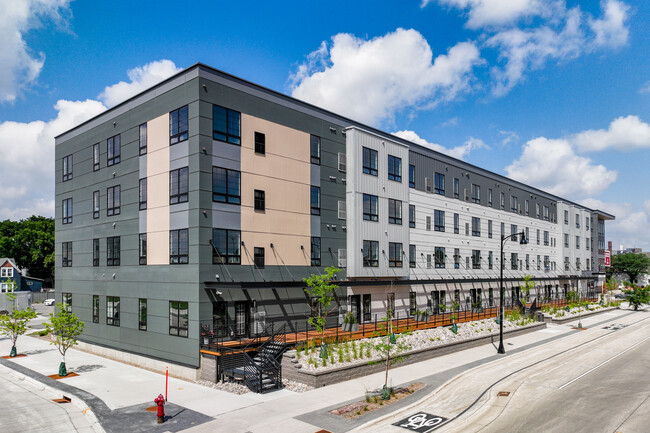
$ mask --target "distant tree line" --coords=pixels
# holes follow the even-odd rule
[[[0,222],[0,257],[14,258],[18,267],[22,269],[27,267],[29,276],[45,280],[47,286],[53,286],[55,253],[55,226],[54,219],[40,216],[33,216],[19,221],[4,220]]]

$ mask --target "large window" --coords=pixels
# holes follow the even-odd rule
[[[475,184],[471,184],[471,191],[472,201],[475,203],[480,203],[480,185]]]
[[[184,106],[170,112],[170,145],[172,145],[184,141],[188,139],[188,106]]]
[[[213,105],[213,139],[222,141],[237,145],[241,145],[241,113],[221,106]]]
[[[472,217],[472,236],[479,237],[481,236],[480,222],[480,218],[476,217]]]
[[[106,296],[106,324],[112,326],[120,327],[120,297],[110,296]]]
[[[459,248],[455,248],[454,251],[454,267],[455,269],[459,269],[460,267],[460,262],[461,258],[460,254],[460,250]]]
[[[73,155],[69,155],[62,158],[62,181],[67,181],[72,179],[73,177]]]
[[[94,191],[93,194],[93,219],[98,219],[100,216],[100,191]]]
[[[72,265],[72,242],[62,242],[62,267],[71,267]]]
[[[169,306],[170,310],[169,315],[169,334],[174,336],[187,337],[188,333],[189,318],[188,311],[188,301],[170,301]]]
[[[369,221],[378,221],[378,197],[373,195],[363,194],[363,219]]]
[[[265,191],[256,189],[254,191],[254,210],[259,211],[265,211]]]
[[[100,169],[100,143],[95,143],[93,146],[93,171],[96,171]]]
[[[139,155],[143,155],[147,153],[147,125],[146,123],[139,125]]]
[[[241,175],[239,171],[217,167],[213,167],[213,201],[232,204],[241,204],[241,186],[240,179]]]
[[[397,243],[389,242],[389,267],[403,267],[403,250],[402,243]]]
[[[513,195],[511,195],[510,198],[510,202],[511,212],[517,213],[518,211],[518,197]]]
[[[71,312],[72,310],[72,294],[70,293],[62,293],[62,301],[63,307],[67,310],[65,311]]]
[[[312,164],[320,165],[321,147],[321,142],[320,137],[311,134],[310,139],[310,160]]]
[[[362,167],[363,173],[364,173],[376,176],[378,175],[378,151],[364,147],[363,147],[362,151],[363,155]]]
[[[107,266],[120,266],[120,237],[118,236],[116,237],[107,237]]]
[[[580,249],[580,236],[576,236],[575,238],[576,244],[576,249]]]
[[[445,212],[440,210],[434,210],[434,230],[437,231],[444,232],[445,230]]]
[[[99,266],[100,256],[100,240],[99,238],[95,238],[94,240],[93,238],[93,264],[94,268]]]
[[[445,175],[441,173],[435,173],[434,176],[434,192],[437,194],[444,195],[445,193]]]
[[[402,225],[402,202],[398,200],[390,199],[388,200],[389,208],[389,216],[388,220],[389,224],[395,224]]]
[[[170,264],[187,264],[189,259],[189,242],[188,229],[179,229],[177,230],[170,230]]]
[[[119,215],[121,211],[121,188],[119,184],[115,186],[107,188],[107,216]]]
[[[458,213],[454,213],[454,232],[455,234],[459,234],[459,229],[460,225],[459,220],[459,215]]]
[[[147,234],[145,233],[140,233],[139,236],[139,265],[146,265],[147,263]]]
[[[261,269],[265,268],[265,248],[261,247],[254,247],[254,262],[255,266],[259,269]]]
[[[517,241],[518,228],[517,225],[513,224],[511,224],[511,229],[512,241]]]
[[[174,170],[170,171],[170,204],[175,204],[189,201],[188,200],[188,193],[189,185],[188,174],[189,170],[188,167],[184,167]]]
[[[139,180],[139,210],[145,210],[147,207],[147,178],[143,178]]]
[[[481,259],[480,250],[472,250],[472,268],[475,269],[480,269],[481,267],[480,261]]]
[[[241,264],[241,232],[238,230],[234,230],[213,228],[213,242],[215,249],[213,249],[213,264]]]
[[[321,237],[311,237],[311,266],[321,266]]]
[[[415,205],[409,205],[409,227],[411,228],[415,228],[416,226],[416,220],[415,209]]]
[[[138,318],[139,330],[147,331],[147,299],[140,298],[138,302]]]
[[[62,224],[68,224],[72,223],[72,198],[70,198],[62,200]]]
[[[443,247],[435,247],[435,268],[445,268],[445,248]]]
[[[412,268],[416,268],[416,258],[417,260],[416,251],[416,245],[411,244],[410,246],[409,244],[409,267]]]
[[[518,268],[518,253],[511,253],[511,269],[513,270],[517,270]]]
[[[310,196],[310,200],[311,214],[314,215],[320,215],[321,213],[320,187],[315,186],[311,186]]]
[[[391,155],[388,155],[388,179],[393,181],[402,182],[402,159]]]
[[[121,159],[121,138],[120,134],[107,139],[107,166],[111,166],[120,163]]]
[[[413,165],[409,165],[409,187],[411,188],[415,188],[415,166]]]
[[[363,243],[363,267],[378,267],[378,241],[364,240]]]
[[[547,246],[549,245],[549,233],[548,231],[544,231],[544,235],[543,233],[544,239],[544,245]]]
[[[92,307],[93,323],[99,323],[99,305],[100,301],[98,295],[93,295],[92,300],[93,304]]]

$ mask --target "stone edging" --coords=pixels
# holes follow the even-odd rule
[[[295,351],[284,353],[282,361],[282,377],[298,382],[303,383],[316,388],[333,384],[364,376],[380,371],[385,368],[383,364],[370,365],[366,362],[361,362],[356,364],[334,368],[323,371],[304,371],[296,367],[292,361],[295,356]],[[452,342],[432,347],[415,350],[407,353],[408,357],[399,365],[406,365],[471,348],[493,341],[495,336],[498,341],[499,332],[488,335]],[[512,337],[547,328],[547,323],[537,323],[526,327],[503,332],[508,336]]]
[[[544,315],[544,319],[545,323],[563,324],[569,322],[578,320],[591,316],[618,309],[621,307],[608,307],[600,309],[593,311],[589,311],[580,315],[576,314],[568,317],[557,318],[557,319],[551,316]]]

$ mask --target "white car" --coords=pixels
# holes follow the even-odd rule
[[[47,306],[53,306],[55,303],[55,299],[47,299],[44,301],[44,305]]]

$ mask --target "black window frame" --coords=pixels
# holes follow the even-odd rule
[[[362,147],[362,172],[369,175],[378,176],[378,151],[367,147]]]
[[[169,335],[187,338],[189,335],[189,303],[186,301],[181,301],[169,300]],[[185,311],[185,316],[181,315],[183,311]]]
[[[519,262],[518,257],[518,253],[514,252],[512,252],[511,255],[511,270],[518,270],[518,266]]]
[[[241,120],[241,113],[238,111],[214,104],[213,103],[212,114],[213,116],[212,121],[213,139],[230,144],[241,146],[241,133],[242,129]],[[217,125],[217,115],[223,116],[223,125]],[[225,129],[219,129],[224,125]]]
[[[320,165],[321,161],[321,137],[311,134],[310,137],[310,162],[316,165]]]
[[[363,267],[379,267],[379,242],[371,240],[363,240],[363,247],[362,251],[363,263]]]
[[[120,215],[121,211],[121,185],[115,185],[107,188],[107,216],[111,216]]]
[[[403,267],[403,244],[395,242],[389,242],[389,267],[396,267],[400,268]]]
[[[481,267],[481,262],[480,264],[481,258],[481,254],[480,250],[472,250],[472,254],[471,258],[472,264],[472,269],[480,269]]]
[[[72,312],[72,293],[68,292],[64,292],[63,294],[62,292],[62,302],[63,306],[68,312]]]
[[[417,310],[417,296],[416,292],[412,291],[409,291],[409,315],[415,315]]]
[[[460,222],[459,215],[458,213],[454,213],[454,234],[459,234],[460,232]]]
[[[93,146],[92,150],[93,154],[93,171],[98,171],[100,168],[100,143],[95,143]]]
[[[394,199],[388,199],[388,224],[402,225],[402,201]]]
[[[402,158],[392,155],[388,155],[388,179],[394,181],[402,183]]]
[[[169,242],[169,263],[174,265],[179,264],[189,264],[189,230],[185,228],[183,229],[177,229],[168,231],[170,235]]]
[[[213,202],[237,205],[241,205],[241,172],[237,170],[234,170],[221,167],[213,166],[212,177],[212,200]],[[225,181],[224,192],[217,192],[217,185],[216,178],[221,170],[224,172],[224,177]],[[236,175],[237,179],[237,195],[231,190],[231,175]]]
[[[148,320],[147,311],[147,298],[138,298],[138,329],[142,331],[147,331],[147,324]]]
[[[481,235],[481,228],[480,217],[472,217],[472,236],[476,237],[480,237]]]
[[[139,179],[139,210],[146,210],[147,208],[147,177]]]
[[[72,244],[71,240],[66,242],[62,242],[61,247],[62,245],[62,267],[71,267],[73,262],[73,253]]]
[[[254,264],[256,268],[260,269],[264,269],[265,267],[265,248],[263,247],[254,247]]]
[[[114,236],[112,237],[107,237],[107,266],[120,266],[121,247],[121,243],[120,236]]]
[[[488,220],[488,237],[490,240],[493,236],[493,224],[492,220]]]
[[[321,202],[320,187],[311,185],[310,190],[310,209],[311,215],[317,215],[315,216],[321,215]]]
[[[410,163],[409,168],[409,188],[414,188],[416,187],[415,172],[415,165],[411,165]]]
[[[459,248],[455,248],[454,251],[454,269],[460,269],[460,262],[461,258],[460,254],[460,250]]]
[[[415,244],[410,244],[409,247],[409,268],[416,268],[417,253],[417,249]]]
[[[99,295],[93,295],[92,300],[92,317],[93,323],[99,323],[100,307],[99,303],[100,303]]]
[[[443,173],[439,173],[435,172],[434,175],[434,193],[437,194],[445,196],[445,176]]]
[[[73,177],[73,156],[71,153],[70,155],[64,156],[62,159],[62,181],[64,182],[72,179]]]
[[[73,209],[73,205],[72,198],[67,198],[62,200],[62,223],[63,225],[67,224],[71,224],[73,220],[73,214],[72,216]]]
[[[212,228],[212,238],[214,247],[212,254],[212,263],[216,264],[241,265],[241,231],[239,230],[216,228]],[[221,234],[221,237],[224,241],[225,249],[219,247],[220,242],[217,242],[217,234]],[[236,233],[236,239],[233,237]]]
[[[114,296],[106,296],[106,325],[120,327],[120,297]],[[112,311],[112,315],[110,314]]]
[[[479,204],[480,202],[480,185],[476,184],[471,184],[471,197],[473,202]]]
[[[121,133],[116,135],[108,138],[107,141],[107,167],[115,165],[121,163]]]
[[[141,233],[139,234],[138,243],[138,247],[139,265],[147,265],[147,233]]]
[[[189,136],[189,112],[188,105],[185,105],[169,112],[169,140],[170,146],[186,141]]]
[[[311,248],[310,252],[311,262],[311,266],[321,266],[321,237],[311,237]]]
[[[457,199],[459,198],[459,179],[457,178],[453,178],[453,197]]]
[[[139,155],[145,155],[147,152],[147,123],[144,123],[139,125]]]
[[[170,183],[169,181],[170,197],[169,201],[170,205],[188,202],[189,194],[189,167],[184,167],[173,170],[170,170],[169,175]]]
[[[409,228],[416,228],[416,214],[415,205],[409,204]]]
[[[434,210],[434,231],[443,232],[445,232],[445,211],[441,210]]]
[[[254,134],[254,152],[257,154],[265,155],[265,133],[260,133],[262,132],[255,131]]]
[[[362,198],[363,200],[362,204],[363,208],[363,220],[368,221],[373,221],[378,222],[379,218],[378,211],[378,196],[373,195],[364,193]],[[365,204],[368,203],[368,206]]]
[[[98,219],[100,216],[100,198],[100,192],[101,191],[97,190],[93,192],[93,219]]]
[[[435,267],[436,269],[440,269],[445,268],[446,254],[445,247],[434,247],[434,257]]]
[[[100,262],[100,239],[98,238],[94,238],[93,241],[93,259],[92,263],[93,267],[98,267]]]

